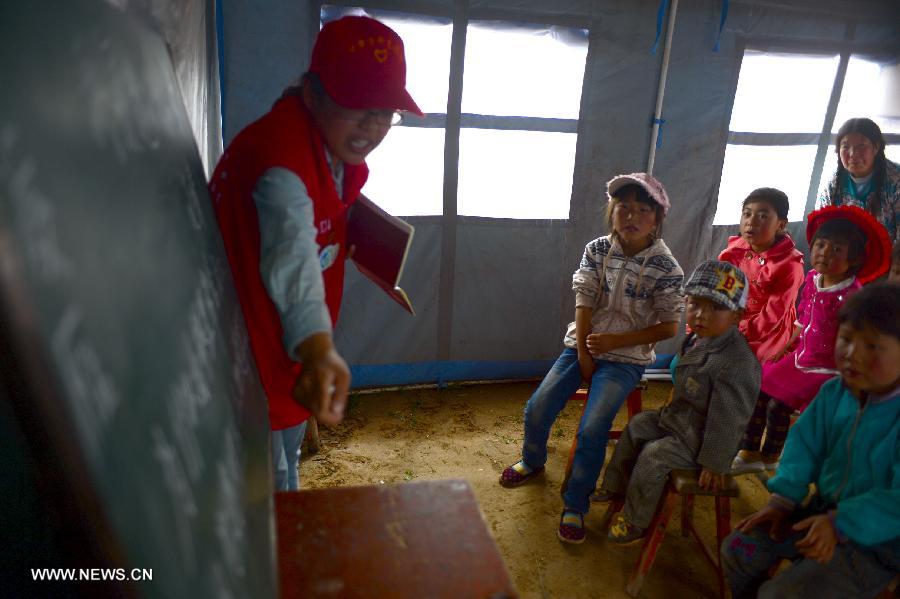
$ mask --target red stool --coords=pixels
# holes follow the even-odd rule
[[[642,390],[647,388],[647,381],[642,379],[629,394],[626,399],[627,415],[628,421],[642,410]],[[577,446],[577,430],[571,444],[565,471],[564,480],[560,488],[560,494],[563,495],[567,487]],[[581,414],[582,416],[586,407],[588,395],[588,389],[584,388],[579,388],[569,399],[569,401],[577,400],[582,402],[582,407]],[[619,439],[622,433],[622,430],[609,430],[609,439]]]
[[[717,491],[700,488],[698,484],[699,472],[690,470],[675,470],[670,473],[665,492],[656,513],[647,530],[647,534],[642,544],[640,554],[626,585],[626,592],[633,597],[637,596],[644,581],[649,572],[659,548],[664,538],[666,529],[678,497],[682,499],[681,516],[681,529],[683,536],[693,536],[707,560],[715,571],[719,585],[719,596],[724,599],[726,595],[726,584],[718,550],[724,540],[731,532],[730,515],[730,498],[739,496],[739,488],[732,477],[727,476],[725,488]],[[693,505],[695,496],[711,496],[715,498],[716,527],[716,551],[714,555],[700,538],[693,521]],[[624,507],[621,500],[610,503],[603,520],[603,528],[607,528],[613,515]]]

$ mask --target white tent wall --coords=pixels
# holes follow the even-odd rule
[[[444,16],[463,24],[468,17],[576,25],[590,30],[579,123],[569,220],[518,220],[454,216],[455,197],[444,197],[445,216],[408,217],[417,230],[402,282],[418,312],[412,318],[350,267],[336,339],[340,350],[352,365],[357,386],[541,376],[560,351],[564,328],[575,312],[570,280],[587,242],[605,232],[605,183],[613,174],[645,170],[662,53],[650,54],[656,31],[657,0],[466,2],[367,1],[330,3]],[[722,7],[722,0],[681,0],[678,8],[662,116],[665,122],[653,172],[666,186],[674,205],[664,226],[664,238],[687,274],[702,260],[714,257],[737,227],[712,226],[733,103],[744,47],[793,47],[813,51],[855,48],[886,56],[900,57],[900,4],[892,0],[732,0],[719,51],[713,51]],[[263,6],[244,0],[222,0],[225,48],[224,127],[226,144],[240,129],[267,110],[283,88],[304,71],[318,24],[319,2],[272,0]],[[673,353],[676,340],[658,344],[659,353]],[[826,169],[833,168],[833,154],[829,146],[822,157]],[[802,223],[790,225],[804,249]],[[444,194],[455,194],[455,181],[451,181]],[[767,185],[765,172],[759,174],[759,186]],[[397,164],[396,177],[403,177],[403,164]]]

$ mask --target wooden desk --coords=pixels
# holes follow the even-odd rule
[[[279,577],[282,598],[341,597],[453,597],[503,599],[517,597],[516,592],[468,483],[461,480],[441,480],[392,485],[377,485],[276,493]]]

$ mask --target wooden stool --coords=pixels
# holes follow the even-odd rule
[[[317,454],[321,447],[316,417],[310,416],[307,421],[307,427],[305,432],[306,454],[311,455]]]
[[[647,534],[642,544],[640,555],[628,580],[625,591],[632,597],[637,597],[645,578],[649,572],[663,539],[676,502],[679,496],[682,500],[681,515],[681,528],[683,536],[692,535],[699,545],[704,555],[716,573],[719,584],[719,596],[724,599],[726,595],[726,585],[718,551],[723,541],[731,533],[730,514],[730,498],[739,496],[739,488],[731,476],[727,476],[725,488],[716,492],[698,487],[699,471],[687,470],[675,470],[670,473],[664,494],[656,513],[647,530]],[[700,538],[693,522],[693,505],[695,496],[711,496],[715,498],[716,523],[716,551],[714,555]],[[603,521],[603,527],[607,528],[613,515],[624,507],[622,501],[615,501],[610,503]]]
[[[647,380],[641,379],[635,387],[629,394],[626,399],[627,415],[629,422],[632,417],[642,410],[642,390],[647,388]],[[575,453],[577,449],[577,429],[576,433],[573,437],[566,466],[564,480],[560,488],[560,494],[564,495],[571,472]],[[569,399],[569,401],[578,400],[582,402],[582,406],[581,415],[583,416],[587,401],[589,389],[584,388],[579,388]],[[622,433],[622,430],[609,430],[608,439],[619,439]]]

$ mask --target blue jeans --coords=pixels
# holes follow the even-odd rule
[[[271,431],[272,460],[275,479],[275,487],[277,491],[299,490],[299,478],[298,467],[302,442],[305,435],[307,421],[298,425],[284,429]]]
[[[791,533],[782,542],[771,539],[767,530],[757,528],[747,534],[735,530],[724,540],[720,551],[725,574],[735,599],[769,599],[779,597],[813,597],[817,599],[841,599],[874,597],[889,584],[900,565],[900,540],[865,548],[851,541],[838,544],[830,562],[825,564],[803,557],[794,544],[807,534],[807,530]],[[795,563],[769,580],[769,568],[780,563],[783,558]],[[795,522],[813,513],[805,510],[790,519]]]
[[[577,435],[578,442],[571,473],[563,499],[566,507],[584,513],[588,513],[590,495],[594,489],[604,462],[609,430],[616,414],[627,396],[640,380],[645,368],[641,365],[595,360],[596,369],[592,377],[586,406]],[[552,425],[570,397],[579,387],[582,381],[576,349],[566,348],[527,403],[525,409],[525,437],[521,459],[530,467],[543,467],[547,457],[547,443]]]

